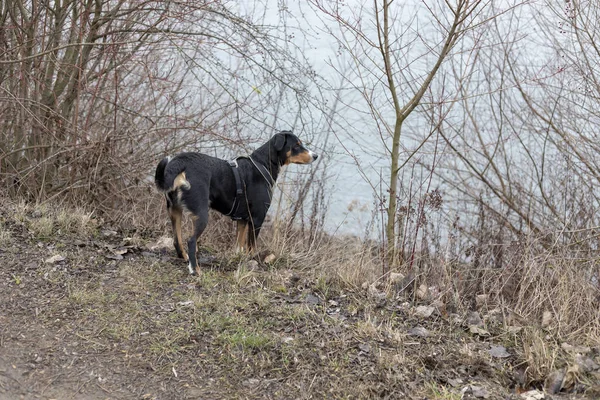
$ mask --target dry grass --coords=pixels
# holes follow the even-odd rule
[[[84,237],[92,234],[96,232],[98,228],[98,222],[93,216],[92,212],[82,207],[75,207],[68,205],[62,205],[53,203],[30,204],[21,200],[17,201],[13,201],[9,199],[3,199],[4,203],[12,215],[13,220],[23,224],[34,236],[40,239],[51,239],[53,235],[72,235]]]
[[[487,342],[478,343],[451,320],[462,319],[467,311],[479,310],[487,330],[516,356],[508,369],[523,370],[522,386],[541,381],[553,371],[573,362],[572,356],[561,349],[561,343],[599,346],[598,292],[594,279],[595,263],[567,259],[568,253],[524,251],[518,262],[503,268],[476,268],[466,263],[447,262],[431,257],[414,265],[418,273],[408,286],[389,283],[382,275],[382,267],[374,243],[351,238],[332,237],[325,234],[306,236],[297,231],[285,232],[266,227],[260,241],[264,254],[275,253],[277,260],[268,265],[259,260],[258,269],[250,268],[248,257],[232,254],[233,226],[217,217],[211,223],[201,245],[219,258],[220,269],[205,268],[192,285],[182,283],[186,270],[183,265],[146,260],[142,263],[122,262],[115,273],[102,279],[111,279],[110,287],[98,284],[98,279],[84,280],[69,277],[68,270],[43,264],[38,272],[48,284],[59,286],[68,282],[62,308],[76,307],[86,321],[101,321],[103,327],[94,340],[102,342],[136,341],[142,333],[152,364],[174,363],[188,353],[196,331],[204,332],[222,352],[214,361],[223,367],[252,359],[259,371],[284,367],[302,374],[294,365],[307,361],[306,346],[323,343],[318,369],[326,366],[324,373],[350,373],[354,357],[371,357],[378,379],[395,385],[400,378],[392,378],[398,365],[415,364],[424,371],[441,367],[421,350],[410,348],[421,339],[406,336],[407,328],[425,324],[433,336],[457,345],[450,346],[429,338],[428,343],[442,349],[451,369],[457,359],[474,366],[481,364]],[[57,237],[102,238],[97,234],[101,227],[90,212],[12,202],[0,226],[2,242],[15,243],[15,233],[22,227],[28,238],[53,242]],[[454,398],[457,391],[438,381],[429,380],[420,389],[422,394],[431,398]],[[414,318],[414,307],[420,304],[433,305],[436,309],[432,323]],[[91,258],[105,266],[104,259],[91,257],[79,259],[68,256],[75,269],[89,270]],[[135,233],[123,242],[144,248],[156,239]],[[28,285],[32,278],[17,270],[8,279],[16,286]],[[370,397],[375,386],[366,383],[354,393]],[[302,303],[307,294],[320,297],[318,308]],[[299,329],[309,337],[300,341],[289,333]],[[409,265],[403,265],[397,271],[409,276]],[[342,319],[330,317],[336,309],[342,310]],[[152,316],[152,310],[160,310],[160,321]],[[161,251],[173,256],[171,247]],[[348,382],[349,377],[340,377],[339,382]],[[103,269],[95,273],[103,277]]]
[[[366,287],[374,287],[388,299],[402,299],[412,304],[425,302],[434,305],[443,316],[455,313],[463,314],[471,310],[478,310],[484,319],[486,329],[497,329],[498,334],[511,337],[511,346],[516,347],[524,373],[524,380],[528,382],[540,382],[553,371],[573,362],[572,357],[561,350],[561,343],[577,343],[593,347],[600,346],[600,292],[598,283],[599,271],[595,259],[573,259],[572,254],[566,247],[542,250],[531,241],[531,246],[515,251],[516,256],[502,267],[453,262],[429,255],[421,260],[417,257],[412,269],[407,263],[396,270],[406,276],[417,273],[410,286],[390,284],[382,274],[383,268],[377,249],[369,242],[362,242],[356,238],[331,237],[323,235],[307,239],[293,232],[271,234],[264,236],[268,247],[278,249],[278,255],[294,261],[288,267],[302,270],[314,277],[316,285],[323,294],[329,291],[360,290]],[[392,337],[394,330],[377,320],[372,320],[370,311],[363,308],[364,320],[356,325],[357,334],[367,337]],[[431,396],[446,396],[432,385],[430,392]]]

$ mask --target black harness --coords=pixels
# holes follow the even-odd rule
[[[264,166],[255,162],[250,157],[240,156],[228,161],[234,175],[236,186],[236,191],[231,211],[226,216],[232,217],[232,220],[241,220],[248,221],[250,218],[249,209],[245,192],[246,186],[243,184],[239,173],[237,160],[242,158],[250,160],[263,176],[269,185],[269,195],[271,195],[271,189],[273,185],[273,181],[269,172]],[[269,183],[267,176],[271,178]]]

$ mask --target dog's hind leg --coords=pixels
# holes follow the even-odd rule
[[[181,208],[173,206],[168,206],[168,210],[171,221],[173,233],[173,241],[175,249],[179,258],[182,258],[186,261],[188,261],[188,256],[183,246],[182,233],[182,218],[183,212]]]
[[[242,220],[237,220],[237,230],[236,245],[235,252],[241,252],[248,250],[248,221]]]
[[[254,224],[250,223],[250,229],[248,229],[247,239],[248,243],[248,247],[247,249],[248,253],[252,254],[255,251],[256,247],[256,241],[260,232],[261,228],[261,226],[255,226]]]
[[[207,209],[198,215],[194,215],[193,219],[194,225],[194,231],[192,235],[188,240],[188,252],[189,262],[188,266],[190,274],[194,275],[199,272],[196,255],[197,242],[207,225],[208,221],[208,209]]]

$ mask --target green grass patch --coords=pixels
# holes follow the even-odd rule
[[[271,336],[263,332],[253,332],[249,330],[239,329],[234,332],[226,332],[217,336],[217,339],[225,345],[231,348],[238,348],[248,352],[248,350],[257,351],[264,350],[271,347],[273,340]]]

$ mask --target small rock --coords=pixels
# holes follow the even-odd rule
[[[523,330],[523,327],[519,326],[507,326],[506,329],[507,332],[513,334],[515,334]]]
[[[117,236],[118,233],[116,231],[108,229],[104,229],[100,232],[102,236],[106,238],[111,237]]]
[[[542,320],[541,324],[542,328],[548,328],[553,321],[554,320],[552,312],[548,311],[544,311],[543,313]]]
[[[368,288],[367,294],[372,298],[376,299],[378,301],[384,300],[387,297],[385,293],[379,290],[375,285],[376,284],[371,284]]]
[[[405,278],[405,277],[403,274],[394,272],[391,272],[389,276],[389,279],[390,283],[395,284],[402,282]]]
[[[275,255],[271,253],[264,258],[263,262],[267,264],[271,264],[276,260],[276,256]]]
[[[524,400],[543,400],[545,399],[545,395],[543,392],[536,390],[532,390],[520,394],[520,397]]]
[[[416,297],[421,300],[426,300],[430,297],[429,294],[429,289],[426,284],[422,283],[418,288],[416,292]]]
[[[245,380],[242,384],[245,386],[257,387],[261,382],[260,379],[252,378]]]
[[[580,367],[582,371],[587,372],[595,371],[596,370],[600,369],[600,366],[591,358],[587,356],[581,354],[577,354],[575,357],[575,363]]]
[[[312,305],[318,305],[321,303],[321,299],[313,294],[311,294],[309,293],[305,298],[305,302]]]
[[[173,238],[163,237],[159,239],[158,238],[157,242],[148,244],[147,246],[148,250],[153,251],[159,250],[162,249],[171,249],[173,246]]]
[[[50,264],[54,264],[60,262],[65,261],[65,257],[64,257],[60,255],[55,255],[45,260],[45,263]]]
[[[510,354],[504,346],[491,346],[490,350],[488,350],[489,354],[493,357],[498,358],[505,358],[510,357]]]
[[[482,327],[483,325],[483,321],[480,316],[480,314],[476,311],[472,311],[467,314],[466,322],[468,326],[477,326]]]
[[[574,353],[587,354],[591,352],[591,348],[590,347],[582,346],[574,346],[569,344],[565,342],[561,344],[561,348],[565,351],[570,353]]]
[[[482,398],[486,399],[489,398],[489,394],[487,390],[485,388],[478,386],[472,385],[468,385],[470,386],[467,386],[461,390],[462,394],[462,397],[466,399],[469,398]]]
[[[555,394],[559,392],[562,388],[564,379],[566,374],[564,369],[559,369],[561,370],[556,370],[549,374],[545,381],[544,386],[545,391],[550,394]]]
[[[452,313],[448,315],[448,318],[452,324],[460,325],[462,324],[463,320],[460,315],[455,313]]]
[[[435,310],[435,308],[430,306],[417,306],[415,310],[415,315],[422,318],[427,318],[431,316]]]
[[[39,210],[34,210],[31,214],[31,218],[38,219],[36,218],[41,218],[43,215],[43,213]]]
[[[481,294],[476,296],[476,305],[478,308],[482,308],[483,306],[487,305],[489,299],[489,295],[485,294]]]
[[[447,383],[451,385],[452,387],[456,388],[460,386],[465,383],[464,382],[463,379],[459,378],[449,378],[448,380],[447,378]]]
[[[412,328],[408,331],[408,335],[411,336],[415,336],[425,338],[430,336],[430,332],[425,328],[418,326],[413,328]]]
[[[369,353],[371,350],[369,345],[365,343],[359,343],[358,346],[359,350],[364,353]]]

